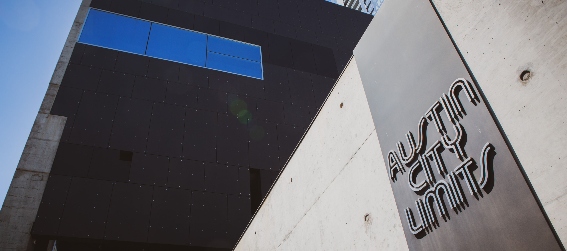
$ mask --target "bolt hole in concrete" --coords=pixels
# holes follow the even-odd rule
[[[292,177],[290,182],[293,182],[293,178]]]
[[[526,82],[524,81],[528,81],[531,77],[532,74],[531,71],[527,70],[525,70],[521,72],[520,76],[520,80]]]
[[[341,101],[340,106],[340,108],[343,108],[343,103]]]

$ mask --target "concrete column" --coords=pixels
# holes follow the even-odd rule
[[[567,239],[567,168],[567,153],[564,146],[567,139],[567,52],[567,2],[559,0],[524,0],[520,1],[486,0],[461,0],[451,1],[431,0],[475,79],[480,86],[502,129],[560,240],[565,243]],[[333,249],[392,250],[408,249],[397,211],[377,138],[373,130],[372,120],[358,74],[355,60],[350,62],[330,95],[318,116],[239,242],[235,250],[329,250]]]
[[[46,93],[19,162],[0,213],[0,250],[12,250],[16,251],[33,250],[34,242],[30,234],[43,194],[64,126],[66,122],[66,117],[50,115],[50,111],[68,64],[72,52],[80,34],[91,0],[83,0],[54,71]]]
[[[559,0],[526,0],[516,1],[470,0],[448,1],[432,0],[435,6],[472,73],[481,87],[521,164],[546,213],[562,242],[567,243],[567,168],[567,152],[564,147],[567,137],[567,33],[567,2]],[[525,75],[526,81],[519,78],[523,71],[530,71],[529,77]]]
[[[350,250],[354,249],[369,250],[408,250],[397,210],[368,105],[356,63],[353,57],[342,74],[318,115],[267,197],[238,244],[235,250]]]

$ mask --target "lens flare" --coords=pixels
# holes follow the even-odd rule
[[[245,124],[247,124],[249,120],[253,119],[252,118],[252,114],[247,110],[241,110],[236,116],[240,123]]]
[[[236,98],[232,100],[229,100],[229,109],[231,113],[232,114],[238,116],[239,113],[244,110],[247,110],[247,106],[246,102],[238,98]]]
[[[262,126],[254,125],[249,129],[250,138],[255,141],[258,141],[264,138],[265,134],[265,131]]]

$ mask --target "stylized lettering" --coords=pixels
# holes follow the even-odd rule
[[[469,101],[475,106],[480,103],[480,99],[472,83],[460,77],[452,83],[447,94],[443,93],[420,119],[418,125],[417,140],[410,130],[405,135],[407,143],[407,151],[402,141],[396,142],[396,151],[388,152],[389,174],[392,181],[396,183],[396,173],[405,174],[404,166],[408,166],[408,184],[411,190],[420,196],[415,202],[417,214],[422,222],[418,225],[412,210],[408,207],[404,210],[410,232],[415,235],[425,232],[431,231],[439,225],[436,217],[435,208],[440,217],[447,221],[449,217],[449,211],[446,207],[447,201],[451,209],[460,211],[468,205],[465,194],[461,185],[461,180],[464,180],[471,195],[479,199],[482,195],[481,189],[485,189],[491,179],[491,157],[495,147],[487,142],[482,149],[480,157],[480,177],[478,184],[471,169],[477,165],[473,158],[468,157],[464,149],[467,135],[464,128],[460,122],[466,116],[466,112],[459,98],[459,94],[464,91]],[[453,153],[462,162],[452,171],[448,171],[441,153],[446,149]],[[437,140],[427,149],[427,127],[431,120],[441,137]],[[447,134],[447,129],[440,114],[443,110],[453,127],[455,134],[451,137]],[[431,162],[435,163],[437,171],[445,180],[436,181],[436,177],[432,170]],[[423,177],[419,175],[423,171]]]
[[[447,173],[447,170],[441,156],[441,152],[443,148],[442,144],[438,141],[437,141],[425,152],[425,156],[435,162],[438,172],[438,173],[444,177]]]
[[[421,118],[418,125],[418,136],[416,150],[417,153],[421,153],[422,149],[426,147],[427,144],[426,139],[426,131],[428,124],[427,120],[425,117],[421,117]]]
[[[456,204],[460,204],[460,205],[464,204],[464,196],[454,172],[450,172],[448,176],[453,192],[455,196],[455,200]]]
[[[397,143],[397,148],[399,153],[401,157],[402,163],[407,164],[413,161],[416,155],[416,145],[412,134],[409,130],[407,134],[406,133],[406,138],[408,142],[409,148],[410,146],[409,152],[407,155],[404,147],[402,143],[400,142]]]
[[[413,213],[409,207],[408,206],[405,210],[406,217],[410,231],[412,234],[416,235],[425,229],[424,228],[423,223],[419,225],[416,224],[415,219],[413,215]],[[416,200],[415,205],[416,203],[416,208],[419,208],[418,202]],[[423,222],[423,221],[421,218],[420,220]]]
[[[409,150],[407,154],[404,146],[402,142],[397,142],[397,148],[400,156],[403,163],[409,166],[416,158],[420,154],[422,150],[427,144],[426,139],[426,129],[428,124],[426,118],[422,117],[419,122],[418,127],[418,131],[417,144],[411,131],[408,131],[406,135],[406,139],[408,143]]]
[[[447,134],[443,134],[441,138],[441,142],[443,143],[443,146],[453,152],[459,160],[462,160],[466,158],[466,154],[461,144],[464,129],[461,124],[457,122],[457,123],[453,125],[453,128],[455,132],[455,137],[451,140]]]
[[[428,208],[429,211],[433,212],[433,210],[430,206],[429,202],[432,198],[436,206],[440,216],[445,217],[449,216],[447,210],[446,212],[445,205],[441,192],[445,194],[447,199],[449,202],[450,208],[455,208],[457,204],[455,201],[454,195],[452,190],[448,184],[445,181],[441,180],[432,188],[427,191],[424,198],[425,204]]]
[[[416,202],[417,209],[420,216],[421,221],[424,228],[428,228],[430,226],[430,222],[428,220],[426,213],[424,204],[422,200],[423,199],[417,199]]]
[[[397,155],[395,151],[390,151],[388,154],[389,171],[390,179],[391,179],[395,182],[397,180],[396,177],[396,173],[403,173],[405,170],[403,166],[402,166],[398,156]]]
[[[453,105],[450,99],[446,94],[442,94],[442,97],[440,98],[440,102],[447,116],[452,124],[454,124],[457,122],[455,113]]]
[[[471,195],[475,195],[480,193],[477,187],[476,182],[473,175],[469,169],[469,165],[470,166],[474,164],[474,160],[472,158],[468,158],[463,162],[456,168],[455,169],[455,173],[460,174],[462,175],[465,180],[471,194]]]
[[[432,171],[430,166],[427,160],[420,155],[419,161],[416,161],[410,168],[408,178],[408,182],[411,189],[415,192],[420,192],[427,189],[431,185],[435,184],[435,178]],[[425,179],[418,183],[416,182],[418,174],[423,171],[425,175]]]
[[[446,134],[446,130],[439,114],[441,106],[441,104],[437,100],[429,109],[426,113],[425,116],[429,121],[433,121],[435,125],[438,132],[442,135]]]
[[[488,171],[489,165],[488,161],[489,156],[488,156],[491,151],[494,151],[494,147],[491,143],[486,143],[483,148],[481,152],[480,161],[481,159],[481,166],[480,168],[481,172],[481,176],[479,182],[479,187],[484,188],[488,182],[489,170]]]
[[[468,81],[462,78],[459,78],[452,83],[449,89],[449,96],[453,106],[455,109],[455,114],[462,118],[466,115],[466,113],[459,99],[459,92],[464,89],[468,99],[472,104],[476,106],[476,104],[481,102],[472,84]],[[458,120],[458,116],[454,118]]]

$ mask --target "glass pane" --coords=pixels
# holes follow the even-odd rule
[[[252,45],[223,38],[209,36],[208,46],[208,50],[221,54],[223,54],[238,57],[255,61],[261,61],[261,50],[259,46]]]
[[[183,63],[201,66],[205,66],[207,47],[207,35],[195,32],[184,30],[169,26],[154,23],[152,26],[152,30],[150,33],[150,40],[148,43],[148,48],[146,55],[154,57],[161,58],[178,62]]]
[[[149,56],[155,57],[198,66],[205,66],[206,56],[206,48],[207,36],[204,34],[176,28],[174,27],[153,23],[151,28],[150,37],[146,54]]]
[[[242,59],[230,56],[223,55],[212,52],[208,52],[207,67],[213,69],[237,74],[251,77],[261,79],[263,79],[262,74],[262,70],[261,63]]]
[[[150,24],[149,22],[92,9],[89,12],[87,19],[79,39],[79,42],[133,53],[144,54],[150,28]]]

